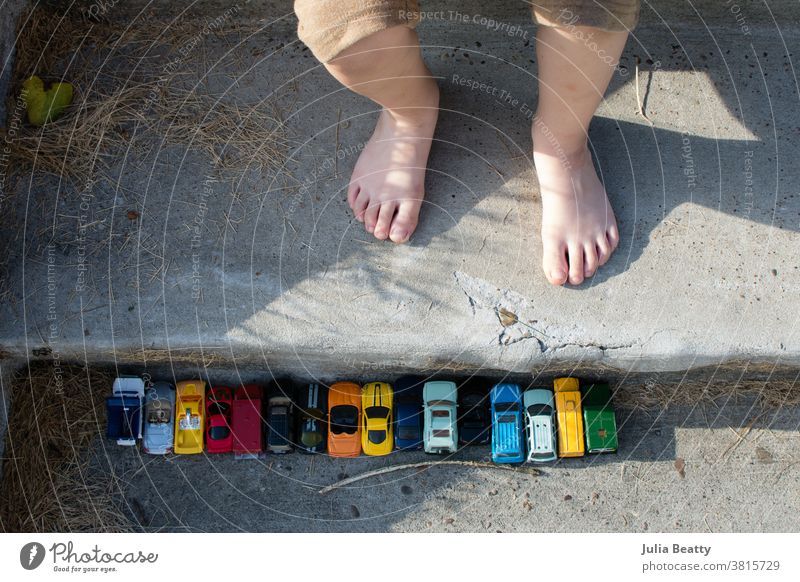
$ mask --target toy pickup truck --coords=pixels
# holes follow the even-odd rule
[[[457,389],[455,382],[445,381],[431,381],[425,383],[423,390],[424,424],[423,436],[424,452],[429,453],[449,453],[456,452],[458,445],[458,430],[456,421]]]
[[[556,434],[555,402],[553,392],[547,389],[539,388],[525,390],[523,397],[523,404],[525,411],[525,421],[528,445],[527,461],[537,463],[551,462],[557,459],[556,448],[557,439]]]
[[[581,398],[578,379],[573,378],[556,378],[554,382],[554,387],[558,425],[558,451],[559,457],[579,457],[584,455],[584,437],[582,417]]]
[[[263,450],[262,395],[262,387],[255,384],[247,384],[238,387],[235,391],[232,405],[231,424],[233,438],[232,450],[236,458],[240,459],[257,457]]]
[[[112,395],[106,399],[107,422],[107,438],[116,440],[117,444],[123,446],[135,446],[137,442],[143,435],[143,409],[145,389],[144,381],[140,377],[122,376],[115,379],[112,386]]]
[[[589,453],[603,453],[616,452],[618,447],[617,430],[614,411],[611,401],[611,392],[608,385],[604,383],[593,383],[583,390],[583,398],[582,402],[586,443],[586,448]]]
[[[493,463],[520,463],[524,461],[525,457],[522,416],[522,400],[519,386],[515,384],[502,383],[493,387],[490,393],[492,424],[492,432],[491,445]]]

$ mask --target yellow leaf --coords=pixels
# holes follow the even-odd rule
[[[23,98],[25,102],[29,121],[32,125],[41,126],[58,118],[63,114],[64,109],[71,104],[73,97],[73,86],[68,83],[53,83],[45,92],[42,80],[36,76],[32,76],[23,83]]]

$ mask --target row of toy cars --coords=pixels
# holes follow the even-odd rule
[[[107,402],[108,436],[122,445],[134,445],[142,438],[144,451],[151,454],[180,454],[233,452],[240,457],[253,457],[265,452],[286,453],[296,449],[309,453],[325,453],[335,457],[355,457],[362,453],[376,456],[389,454],[393,450],[423,449],[428,453],[454,453],[460,445],[491,443],[492,459],[497,463],[544,462],[591,453],[614,452],[617,448],[617,431],[609,386],[596,382],[581,389],[577,378],[558,378],[553,389],[531,388],[522,392],[517,384],[503,383],[490,387],[489,380],[473,378],[461,384],[406,375],[395,383],[373,382],[362,386],[352,382],[336,382],[328,388],[314,382],[297,389],[287,382],[270,382],[265,389],[253,383],[233,388],[225,386],[207,387],[203,380],[182,381],[174,388],[166,381],[147,384],[139,377],[117,377]]]
[[[559,378],[554,381],[554,390],[543,388],[531,388],[521,392],[517,384],[499,384],[492,388],[490,395],[492,423],[492,460],[497,463],[548,462],[560,457],[579,457],[587,453],[617,452],[618,440],[614,410],[611,403],[611,391],[606,383],[590,383],[582,391],[578,380],[574,378]]]

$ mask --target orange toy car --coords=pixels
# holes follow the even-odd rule
[[[360,428],[361,410],[361,388],[358,384],[350,382],[337,382],[330,386],[328,397],[328,411],[329,415],[328,432],[328,452],[331,457],[358,457],[361,451],[361,432]]]

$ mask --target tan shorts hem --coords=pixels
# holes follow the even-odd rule
[[[295,0],[294,8],[299,20],[298,36],[311,50],[318,60],[324,63],[328,62],[348,47],[374,33],[396,26],[403,25],[414,28],[420,21],[418,0]]]
[[[414,28],[420,22],[419,0],[295,0],[294,7],[299,21],[298,36],[322,63],[328,62],[344,50],[370,35],[392,27],[402,25]],[[555,27],[587,26],[609,31],[631,31],[639,20],[640,0],[532,0],[533,19],[540,25]]]

